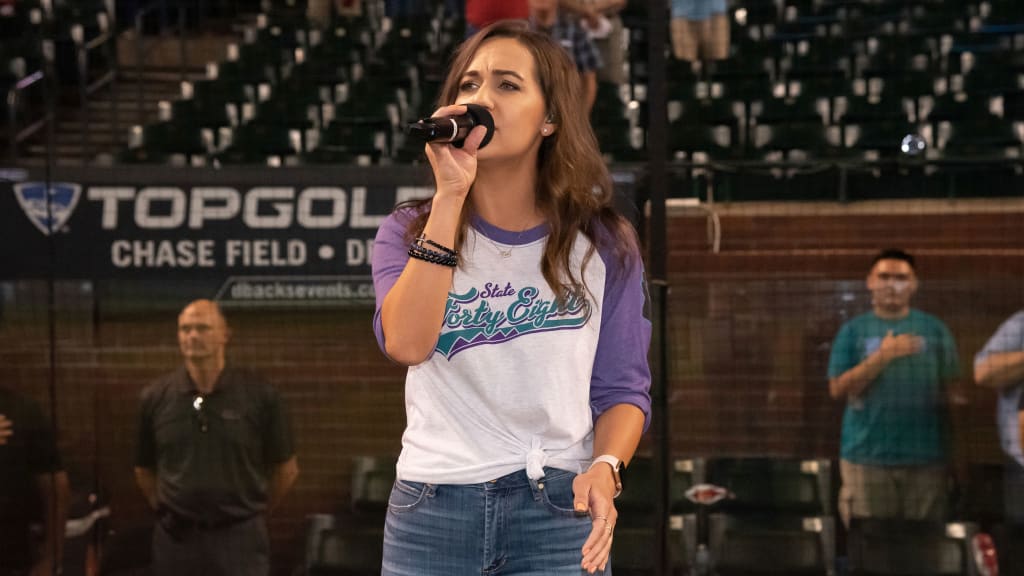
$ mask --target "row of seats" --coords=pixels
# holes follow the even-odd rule
[[[436,18],[425,23],[384,20],[374,26],[365,18],[338,20],[330,30],[317,29],[304,19],[304,14],[295,10],[260,14],[255,27],[247,29],[243,43],[230,45],[225,60],[207,65],[206,79],[184,84],[180,100],[162,103],[159,123],[134,127],[131,141],[121,160],[129,162],[165,162],[188,165],[247,163],[290,165],[305,163],[375,164],[402,158],[404,138],[400,128],[410,119],[429,113],[440,79],[440,70],[456,36]]]
[[[929,158],[979,156],[1019,159],[1024,132],[1024,64],[1015,27],[999,27],[984,44],[977,33],[937,27],[910,37],[894,33],[835,37],[833,28],[879,14],[895,22],[914,21],[941,3],[944,13],[959,14],[949,25],[984,27],[1003,10],[982,8],[969,2],[888,2],[889,9],[863,9],[852,3],[778,3],[750,0],[732,12],[737,33],[733,58],[700,66],[669,60],[669,150],[672,158],[683,160],[867,160],[898,155],[905,135],[919,136]],[[190,86],[153,127],[136,127],[124,161],[201,165],[250,162],[289,165],[320,162],[368,164],[417,161],[421,151],[404,143],[402,124],[431,111],[445,57],[458,39],[458,30],[442,18],[402,22],[369,19],[339,20],[327,32],[314,29],[295,8],[262,14],[242,45],[233,48],[224,62],[211,64],[207,79]],[[632,57],[630,85],[602,85],[592,119],[608,161],[645,161],[646,79],[642,63]],[[806,17],[821,23],[824,11],[831,13],[835,26],[813,26],[798,34],[784,25]],[[632,33],[631,55],[643,54],[643,33]]]
[[[731,7],[731,57],[723,61],[696,63],[670,61],[666,74],[670,124],[668,144],[671,157],[688,161],[869,160],[900,155],[900,143],[906,135],[918,135],[930,159],[974,157],[1020,158],[1024,129],[1024,13],[1019,2],[892,0],[871,3],[822,0],[746,0]],[[631,32],[631,81],[627,90],[606,89],[599,105],[602,116],[616,121],[595,127],[609,160],[645,160],[644,129],[648,125],[646,107],[646,31],[636,14]]]
[[[112,21],[112,3],[105,0],[19,0],[5,6],[0,13],[0,137],[13,146],[26,135],[23,131],[27,125],[37,124],[45,116],[43,83],[44,71],[51,70],[55,76],[53,84],[84,85],[91,89],[108,80],[114,57]]]
[[[862,575],[980,575],[974,551],[996,550],[1004,574],[1024,574],[1024,527],[972,522],[943,523],[855,519],[845,541],[846,556],[837,558],[838,530],[835,514],[835,471],[830,460],[755,458],[693,458],[673,461],[670,472],[670,514],[667,539],[673,574],[715,574],[723,576],[762,574],[800,574],[829,576],[839,571]],[[384,516],[395,475],[394,458],[363,458],[353,460],[350,508],[340,514],[313,515],[307,519],[303,574],[326,576],[379,574]],[[615,503],[620,514],[612,550],[613,572],[620,576],[654,575],[656,542],[655,465],[649,458],[637,457],[623,475],[629,487]],[[982,528],[995,535],[995,548],[987,546]]]

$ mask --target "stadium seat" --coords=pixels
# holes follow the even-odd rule
[[[396,459],[392,457],[369,457],[365,456],[352,458],[352,508],[356,513],[378,515],[382,518],[387,508],[390,493],[396,479]]]
[[[791,161],[822,160],[842,157],[842,151],[839,145],[839,129],[812,123],[780,123],[775,125],[755,126],[752,141],[752,149],[761,156],[770,155],[765,159],[769,159],[772,152],[782,153],[781,159]],[[789,175],[796,175],[794,171]],[[820,171],[814,167],[815,172]]]
[[[947,155],[968,156],[975,155],[1005,157],[1020,157],[1021,137],[1013,124],[994,115],[987,115],[968,118],[962,121],[951,124],[949,138],[944,141],[940,139],[937,143],[939,148]]]
[[[910,115],[900,98],[883,96],[874,100],[866,96],[845,98],[838,104],[838,108],[836,121],[840,127],[841,137],[841,142],[847,143],[846,131],[848,126],[870,125],[879,124],[884,125],[891,124],[904,125],[909,123]]]
[[[954,518],[978,523],[982,531],[1003,521],[1004,509],[1003,491],[1004,487],[1004,464],[972,463],[966,467],[966,477],[957,486]]]
[[[674,118],[671,113],[673,105],[670,101],[670,120],[680,129],[684,129],[688,126],[723,127],[728,128],[728,139],[718,139],[720,145],[739,148],[743,143],[741,136],[741,128],[745,126],[743,119],[743,105],[723,100],[705,100],[688,101],[679,103],[679,114]],[[670,140],[672,134],[676,128],[671,128],[670,133]]]
[[[172,121],[158,123],[147,125],[144,130],[143,145],[152,150],[158,150],[166,154],[182,154],[190,157],[194,155],[205,155],[208,151],[202,141],[201,133],[196,127],[172,120]]]
[[[830,460],[818,459],[782,459],[765,457],[761,458],[712,458],[707,460],[707,482],[727,488],[733,496],[719,503],[714,510],[733,513],[785,513],[809,516],[825,516],[833,514],[832,489],[832,466]]]
[[[215,156],[216,161],[223,165],[261,164],[281,166],[301,152],[301,134],[282,126],[259,122],[251,122],[235,129],[232,133],[229,145]]]
[[[797,98],[773,98],[765,100],[752,108],[752,123],[758,125],[797,124],[815,124],[819,126],[826,124],[828,107],[826,103],[823,107],[814,96],[806,96]]]
[[[388,125],[379,121],[365,122],[345,120],[331,121],[321,132],[316,143],[304,157],[305,161],[312,163],[332,163],[355,157],[360,165],[376,164],[389,155]]]
[[[862,123],[856,126],[846,125],[845,137],[847,147],[864,154],[869,158],[891,158],[901,154],[900,145],[904,138],[909,135],[919,134],[920,130],[917,125],[903,122],[896,122],[892,123]]]
[[[992,537],[997,550],[1000,576],[1024,576],[1024,524],[1002,524],[992,528]]]
[[[724,126],[709,126],[697,124],[687,124],[684,119],[670,124],[668,131],[668,148],[670,156],[680,160],[699,161],[699,154],[703,154],[708,159],[723,159],[735,154],[729,128]]]
[[[624,526],[620,525],[616,528],[611,553],[611,572],[617,576],[656,576],[655,541],[657,537],[653,526]],[[690,574],[697,546],[697,517],[692,515],[674,516],[670,521],[668,539],[671,576],[686,576]]]
[[[833,573],[835,557],[835,521],[833,517],[802,517],[779,514],[738,516],[725,514],[711,514],[708,519],[708,544],[715,575],[721,576],[748,576],[773,574],[786,576],[815,575],[827,576]]]
[[[710,97],[714,99],[723,98],[748,102],[763,100],[772,96],[773,87],[768,69],[764,62],[753,62],[734,59],[709,62],[707,73],[707,78],[711,85]]]
[[[848,538],[849,567],[851,576],[919,575],[924,576],[975,576],[977,572],[972,550],[972,539],[978,531],[977,526],[971,523],[950,523],[919,521],[866,519],[854,518],[851,522]]]
[[[321,531],[316,556],[308,562],[307,576],[376,576],[380,575],[383,553],[383,521],[378,528],[341,526]]]
[[[648,457],[635,457],[626,469],[624,477],[629,484],[642,487],[638,489],[625,490],[616,501],[616,506],[620,514],[620,526],[651,527],[657,507],[656,499],[656,473],[654,460]],[[694,504],[686,498],[685,494],[688,489],[704,481],[704,460],[698,458],[674,460],[671,464],[669,494],[669,503],[670,513],[675,515],[692,513],[696,510]]]

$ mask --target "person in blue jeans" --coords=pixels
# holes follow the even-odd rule
[[[847,525],[852,517],[944,520],[948,497],[949,403],[962,403],[962,395],[954,385],[960,371],[955,339],[944,323],[934,316],[910,307],[910,301],[919,286],[913,256],[899,250],[884,250],[873,259],[866,285],[872,295],[872,311],[856,317],[844,324],[833,342],[828,372],[831,397],[847,401],[842,423],[840,468],[842,483],[839,503],[840,515]]]
[[[999,395],[997,405],[997,422],[1001,446],[1006,456],[1004,500],[1006,520],[1016,523],[1024,523],[1024,452],[1022,448],[1022,436],[1024,432],[1024,311],[1019,311],[1004,322],[974,358],[974,377],[977,384],[997,391]]]
[[[650,415],[648,351],[651,326],[644,314],[646,290],[636,234],[612,206],[612,185],[582,105],[579,74],[567,53],[554,40],[523,22],[501,21],[485,28],[461,45],[443,85],[435,117],[467,114],[467,105],[480,106],[493,116],[493,140],[481,146],[488,129],[477,125],[460,145],[438,142],[425,145],[437,188],[431,199],[397,207],[378,230],[372,263],[377,302],[373,326],[381,349],[393,360],[408,367],[405,387],[407,420],[385,524],[382,575],[387,576],[442,576],[480,574],[531,576],[579,575],[582,571],[607,574],[617,513],[613,499],[621,489],[619,468],[631,460]]]

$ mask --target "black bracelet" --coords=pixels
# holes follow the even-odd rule
[[[416,238],[416,244],[423,248],[422,244],[425,243],[438,249],[442,252],[449,255],[453,257],[457,257],[458,253],[454,250],[450,248],[444,246],[427,238],[425,235],[422,234]]]
[[[459,261],[455,256],[428,249],[414,243],[409,248],[408,255],[413,258],[435,264],[442,265],[448,267],[456,267]]]

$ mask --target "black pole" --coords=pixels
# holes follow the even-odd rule
[[[137,122],[141,126],[145,126],[145,113],[143,105],[143,61],[145,56],[144,47],[144,17],[145,9],[140,9],[136,12],[135,21],[135,29],[136,57],[135,70],[137,86],[136,95],[137,112],[138,116]]]
[[[665,129],[667,125],[666,60],[668,9],[667,0],[647,0],[648,81],[646,97],[649,122],[647,128],[648,170],[648,196],[650,203],[650,219],[648,231],[649,271],[655,297],[652,367],[652,397],[654,421],[657,510],[655,548],[656,574],[668,576],[672,573],[669,540],[671,438],[667,386],[667,298],[666,223],[665,204],[667,184],[666,161],[667,137]]]
[[[178,5],[179,50],[180,66],[181,82],[185,82],[188,78],[187,73],[186,25],[186,3],[182,0]]]
[[[58,87],[56,75],[55,58],[56,43],[54,38],[45,39],[43,64],[45,68],[43,87],[46,112],[48,119],[46,125],[46,160],[44,168],[44,195],[47,217],[47,247],[49,263],[49,273],[47,277],[47,316],[49,347],[48,352],[48,386],[50,425],[54,443],[58,440],[58,418],[56,382],[57,378],[56,335],[56,285],[55,274],[56,246],[51,189],[53,185],[53,172],[56,160],[55,153],[56,91]],[[50,515],[50,525],[66,521],[59,516],[57,480],[55,473],[49,475],[51,506],[45,513]],[[51,569],[53,576],[61,574],[61,567],[55,550],[49,550],[54,560]],[[60,545],[54,542],[55,547]]]

